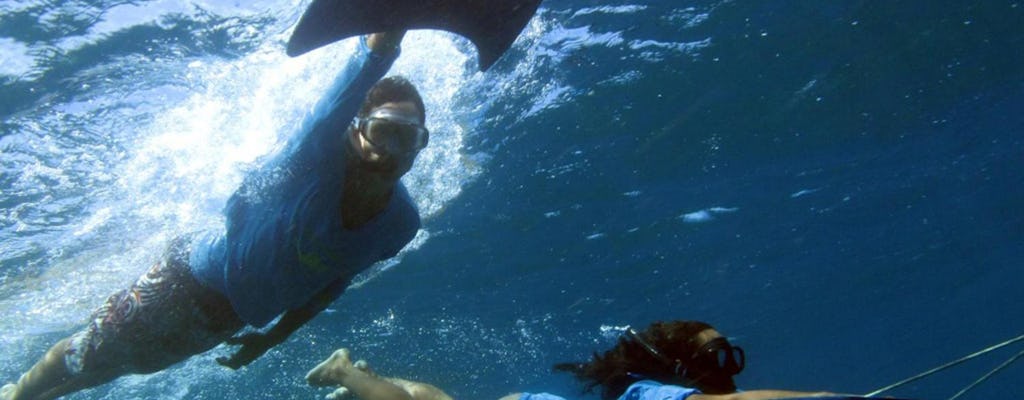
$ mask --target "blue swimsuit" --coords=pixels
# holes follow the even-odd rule
[[[671,385],[664,385],[655,381],[647,380],[643,380],[634,383],[627,388],[626,392],[621,395],[618,400],[683,400],[695,393],[700,393],[698,390],[689,388]],[[564,398],[546,393],[533,394],[529,393],[523,393],[519,400],[565,400]]]

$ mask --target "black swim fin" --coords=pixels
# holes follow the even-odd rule
[[[358,35],[395,30],[428,29],[438,29],[456,33],[469,39],[477,48],[480,71],[486,70],[510,47],[536,11],[542,0],[313,0],[302,16],[287,45],[287,55],[294,57],[339,40]]]

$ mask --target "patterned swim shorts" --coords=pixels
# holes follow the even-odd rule
[[[86,328],[71,336],[65,354],[65,364],[72,374],[102,374],[151,373],[164,369],[193,355],[204,352],[218,345],[244,326],[226,298],[217,292],[203,286],[194,278],[188,265],[187,243],[182,239],[172,244],[164,261],[156,264],[129,288],[118,292],[108,298],[106,302],[93,313]]]

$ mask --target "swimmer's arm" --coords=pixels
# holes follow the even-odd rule
[[[285,312],[275,325],[264,333],[249,333],[228,339],[226,343],[233,345],[241,345],[240,349],[234,354],[229,357],[217,357],[217,363],[233,369],[237,369],[249,364],[264,354],[270,349],[285,341],[291,334],[325,309],[338,297],[343,293],[349,282],[343,279],[334,282],[316,295],[305,306]]]
[[[345,133],[372,86],[385,76],[400,53],[400,44],[405,31],[370,34],[361,38],[354,56],[346,62],[320,99],[304,119],[294,135],[290,137],[284,154],[295,154],[296,156],[287,158],[293,162],[301,162],[320,171],[335,169],[345,142]],[[322,176],[322,171],[310,175]]]
[[[344,292],[350,281],[341,279],[334,282],[311,298],[304,306],[284,313],[275,326],[268,331],[267,335],[275,341],[275,345],[284,341],[293,333],[325,309]]]
[[[822,392],[805,392],[782,390],[755,390],[726,394],[717,395],[703,394],[699,393],[688,396],[686,400],[761,400],[785,398],[798,397],[819,397],[834,396],[834,393]]]

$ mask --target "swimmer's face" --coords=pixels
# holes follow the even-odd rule
[[[417,155],[426,145],[429,134],[419,117],[419,111],[414,103],[410,101],[384,103],[371,110],[365,118],[358,119],[351,130],[350,134],[364,166],[371,171],[384,174],[397,179],[410,170]]]
[[[733,393],[737,390],[732,377],[744,368],[745,361],[742,349],[732,346],[720,333],[713,329],[705,329],[692,338],[693,347],[698,349],[688,362],[686,376],[698,389],[707,394],[722,394]]]

